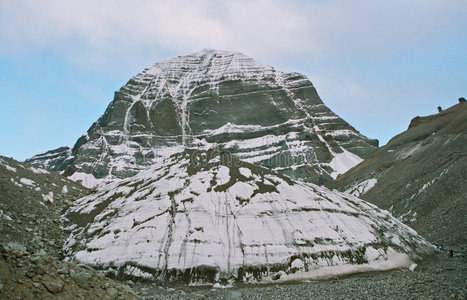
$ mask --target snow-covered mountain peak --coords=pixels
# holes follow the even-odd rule
[[[84,183],[93,184],[99,181],[109,182],[117,178],[128,178],[151,165],[161,156],[178,147],[209,149],[217,149],[228,152],[239,159],[267,167],[289,176],[321,184],[344,172],[372,153],[376,149],[377,141],[367,139],[323,104],[312,84],[305,76],[298,73],[284,73],[259,63],[242,53],[216,50],[203,50],[198,52],[161,61],[146,69],[128,81],[115,95],[105,112],[76,143],[68,157],[60,157],[60,163],[42,155],[29,160],[39,164],[57,166],[69,176]]]
[[[181,73],[188,77],[194,78],[199,77],[203,78],[207,76],[215,78],[219,78],[225,76],[234,78],[254,76],[260,76],[265,74],[275,72],[272,67],[258,63],[250,57],[238,52],[227,51],[211,49],[203,49],[202,51],[175,57],[158,62],[143,71],[140,75],[143,76],[147,75],[162,76],[169,78],[177,77]]]

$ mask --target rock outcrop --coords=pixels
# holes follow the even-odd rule
[[[56,149],[48,151],[47,152],[38,154],[30,158],[25,160],[28,163],[41,166],[50,170],[58,172],[63,174],[66,168],[72,163],[71,150],[69,147],[61,147]]]
[[[84,265],[63,261],[62,247],[68,234],[62,229],[63,221],[61,213],[68,208],[71,202],[90,193],[88,189],[53,172],[22,162],[0,156],[0,299],[115,299],[119,296],[123,299],[133,299],[137,298],[131,290],[120,283],[107,278],[103,274]],[[89,284],[92,288],[84,289],[74,282],[74,277],[81,272],[86,272],[89,276]],[[114,296],[110,291],[115,289]]]

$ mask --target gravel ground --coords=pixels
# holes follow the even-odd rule
[[[467,299],[467,260],[465,256],[458,256],[451,258],[441,254],[417,267],[414,272],[407,269],[395,270],[387,272],[374,272],[350,276],[323,281],[313,281],[263,285],[241,285],[226,289],[175,287],[164,287],[142,284],[134,284],[133,289],[143,299]]]

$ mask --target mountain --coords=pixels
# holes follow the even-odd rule
[[[216,151],[203,151],[195,149],[184,149],[156,162],[153,166],[131,178],[108,184],[95,193],[75,201],[66,214],[68,229],[71,233],[65,247],[75,259],[118,276],[134,276],[152,280],[188,282],[192,284],[209,283],[224,284],[234,281],[248,282],[325,277],[362,271],[390,269],[404,266],[433,253],[434,248],[411,229],[398,221],[388,213],[351,195],[329,190],[310,183],[296,181],[265,168],[235,159],[227,153],[220,154]]]
[[[467,209],[466,177],[467,169],[466,149],[467,141],[467,102],[459,101],[460,103],[438,113],[430,116],[414,118],[406,131],[396,136],[367,159],[341,176],[335,182],[329,183],[330,187],[349,192],[384,209],[386,209],[434,243],[453,249],[467,248],[467,240],[465,234],[467,227],[465,216]]]
[[[239,159],[267,167],[283,174],[321,184],[336,177],[361,161],[376,150],[378,141],[366,138],[324,105],[312,84],[305,76],[298,73],[284,73],[259,63],[241,53],[215,50],[204,50],[200,52],[168,59],[154,64],[131,79],[117,92],[105,112],[76,143],[70,152],[65,148],[33,157],[28,162],[54,168],[75,180],[81,180],[84,185],[93,186],[100,182],[110,182],[116,178],[128,178],[151,165],[159,158],[173,153],[174,149],[183,148],[215,149],[221,153],[228,152]]]

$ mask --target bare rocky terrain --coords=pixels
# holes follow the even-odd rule
[[[465,256],[458,255],[450,259],[444,252],[419,266],[413,271],[406,269],[395,270],[386,272],[375,272],[352,275],[341,278],[335,278],[331,280],[294,282],[281,284],[247,285],[240,285],[229,289],[197,288],[182,287],[178,288],[159,286],[147,284],[134,284],[133,287],[142,299],[467,299],[467,266]]]
[[[0,156],[0,299],[131,299],[136,298],[129,287],[106,277],[102,274],[85,265],[65,261],[62,252],[62,247],[67,234],[62,229],[63,222],[61,215],[73,200],[88,194],[90,190],[55,173],[41,168]]]

